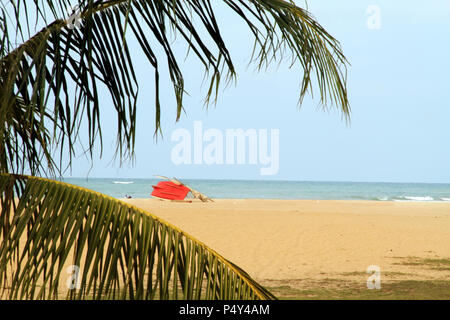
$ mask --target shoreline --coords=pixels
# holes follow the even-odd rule
[[[377,202],[385,203],[383,202],[403,203],[401,202],[410,203],[448,203],[450,206],[450,200],[400,200],[396,199],[392,200],[386,200],[364,199],[313,199],[285,198],[287,199],[281,198],[213,198],[214,201],[239,201],[243,200],[266,201],[325,201],[348,202]],[[152,197],[145,197],[147,198],[138,197],[134,198],[116,197],[116,199],[121,200],[156,200],[168,202],[177,202],[177,200],[170,200],[160,199]],[[200,200],[192,198],[187,198],[184,200],[190,200],[193,202],[201,202]],[[178,202],[188,202],[183,200]]]

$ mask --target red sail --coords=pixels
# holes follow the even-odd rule
[[[160,198],[171,200],[184,200],[190,190],[186,187],[182,185],[178,185],[172,182],[168,181],[160,181],[156,186],[152,186],[153,188],[151,195]]]

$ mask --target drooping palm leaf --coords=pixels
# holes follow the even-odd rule
[[[0,174],[1,209],[0,220],[3,227],[0,231],[0,298],[19,299],[53,299],[65,294],[72,299],[274,299],[273,295],[262,287],[241,269],[186,233],[151,214],[128,204],[96,192],[59,182],[35,177]],[[73,265],[79,267],[80,289],[66,287],[67,279],[71,279],[66,270]]]
[[[159,96],[159,74],[162,64],[166,64],[176,97],[176,119],[178,120],[183,109],[184,79],[181,66],[171,43],[170,32],[186,42],[190,52],[196,56],[210,79],[205,102],[216,99],[220,83],[234,78],[236,74],[231,55],[221,34],[219,24],[214,13],[215,0],[78,0],[79,7],[80,27],[71,28],[73,21],[66,10],[73,1],[63,0],[6,0],[0,4],[0,171],[18,173],[27,168],[33,173],[64,170],[63,163],[54,164],[52,151],[56,146],[60,153],[69,155],[68,166],[74,154],[81,121],[87,119],[88,137],[86,150],[92,154],[95,143],[101,143],[100,109],[104,107],[99,100],[99,93],[102,87],[108,89],[117,113],[117,152],[121,157],[132,155],[134,149],[136,118],[136,104],[139,88],[145,87],[138,83],[134,72],[133,55],[126,40],[134,36],[154,71],[156,116],[155,121],[155,133],[160,129],[161,106]],[[300,102],[316,81],[323,106],[335,103],[346,116],[349,111],[345,81],[346,60],[337,41],[305,10],[295,5],[293,1],[273,0],[221,0],[249,27],[255,43],[252,59],[260,69],[286,54],[292,56],[292,63],[299,63],[303,70],[300,94]],[[33,35],[36,26],[44,27]],[[162,50],[163,62],[158,54]]]

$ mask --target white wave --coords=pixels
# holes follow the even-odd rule
[[[415,196],[405,196],[404,199],[412,201],[433,201],[434,199],[433,197],[427,196],[423,197]]]
[[[377,199],[380,201],[388,201],[389,200],[388,197],[384,196],[385,197],[378,197]]]
[[[450,198],[439,198],[443,201],[450,201]]]
[[[114,184],[132,184],[135,182],[131,181],[114,181]]]

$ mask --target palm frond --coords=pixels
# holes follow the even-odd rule
[[[160,73],[162,62],[158,52],[162,52],[176,98],[175,120],[181,117],[185,87],[181,64],[174,51],[170,36],[171,32],[184,41],[203,67],[209,82],[205,103],[216,101],[219,85],[235,78],[236,72],[229,50],[221,34],[212,1],[180,0],[79,0],[80,28],[69,28],[71,22],[66,11],[70,1],[64,0],[48,1],[8,0],[0,4],[0,171],[20,173],[28,168],[34,176],[40,172],[64,170],[63,163],[56,164],[49,156],[56,147],[61,155],[69,154],[68,167],[75,152],[74,144],[79,140],[79,130],[82,119],[87,119],[88,140],[86,148],[92,157],[94,145],[102,143],[101,121],[99,92],[104,88],[108,90],[117,114],[117,154],[123,159],[133,156],[136,125],[136,106],[139,89],[142,85],[138,83],[127,38],[134,37],[154,72],[155,135],[161,130]],[[222,0],[247,25],[255,41],[253,59],[259,70],[287,55],[291,55],[293,64],[299,63],[303,70],[301,77],[300,102],[316,81],[322,105],[326,106],[335,104],[345,115],[349,114],[345,76],[347,62],[338,43],[307,11],[296,6],[293,1],[273,0]],[[36,126],[47,129],[52,139],[36,138],[33,143],[26,143]],[[19,102],[28,120],[23,126],[13,126]],[[45,26],[34,35],[29,34],[39,25]],[[24,158],[15,151],[14,145],[20,146]]]
[[[15,299],[56,299],[62,296],[71,299],[275,299],[273,295],[256,282],[244,271],[180,229],[141,209],[99,193],[64,183],[36,177],[0,174],[1,209],[0,218],[0,298]],[[66,286],[71,277],[66,273],[71,266],[79,267],[79,289],[75,286]]]

